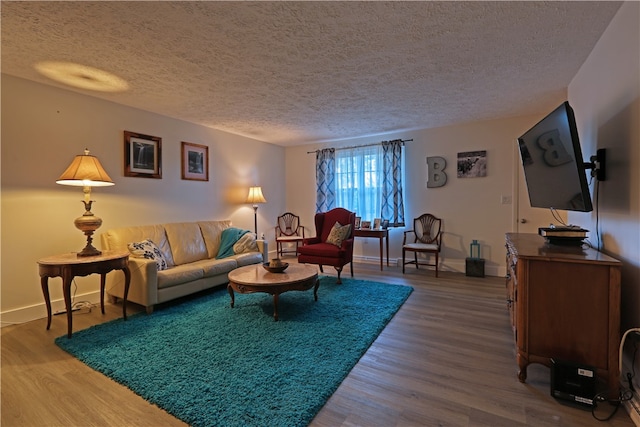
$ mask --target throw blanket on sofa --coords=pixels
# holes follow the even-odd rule
[[[234,250],[234,246],[237,241],[249,231],[231,227],[230,228],[224,229],[221,234],[221,241],[219,250],[216,259],[226,258],[235,254]]]

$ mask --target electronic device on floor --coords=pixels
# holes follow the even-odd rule
[[[593,367],[555,359],[551,359],[551,396],[557,399],[568,401],[579,405],[591,407],[596,393],[596,371]]]

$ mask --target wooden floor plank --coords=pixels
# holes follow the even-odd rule
[[[549,395],[549,369],[540,365],[529,366],[527,384],[520,383],[516,376],[515,349],[508,318],[504,278],[475,278],[443,271],[436,280],[432,271],[410,269],[403,275],[399,267],[387,267],[381,272],[378,264],[354,264],[354,278],[414,286],[414,292],[311,423],[313,427],[365,426],[602,426],[588,411],[562,405]],[[111,380],[89,368],[56,346],[53,338],[66,334],[66,318],[55,315],[50,332],[45,330],[46,319],[3,328],[1,332],[1,423],[2,427],[62,426],[181,426],[185,424]],[[107,305],[105,316],[96,307],[89,313],[74,312],[74,331],[121,317],[121,305]],[[634,425],[621,408],[607,425],[617,427]],[[131,312],[142,309],[131,304]],[[332,274],[331,268],[325,268],[325,273]]]

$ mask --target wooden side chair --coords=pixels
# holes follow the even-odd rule
[[[277,218],[277,224],[275,229],[277,255],[281,256],[285,253],[295,253],[297,256],[298,250],[298,245],[302,243],[305,237],[304,232],[304,228],[300,223],[300,217],[290,212],[287,212]],[[284,246],[287,246],[292,243],[295,243],[295,252],[292,250],[284,250]]]
[[[404,233],[402,253],[403,275],[405,272],[405,265],[410,264],[415,264],[417,269],[419,265],[431,266],[435,268],[435,277],[438,277],[438,256],[441,249],[442,220],[431,214],[426,213],[414,219],[413,230],[406,230]],[[423,253],[434,256],[435,262],[433,263],[418,261],[418,253]],[[406,252],[413,252],[414,259],[410,261],[406,262]]]

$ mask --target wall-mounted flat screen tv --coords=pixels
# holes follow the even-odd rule
[[[524,134],[518,140],[521,158],[530,201],[532,207],[588,212],[593,208],[573,110],[568,102],[564,102]]]

